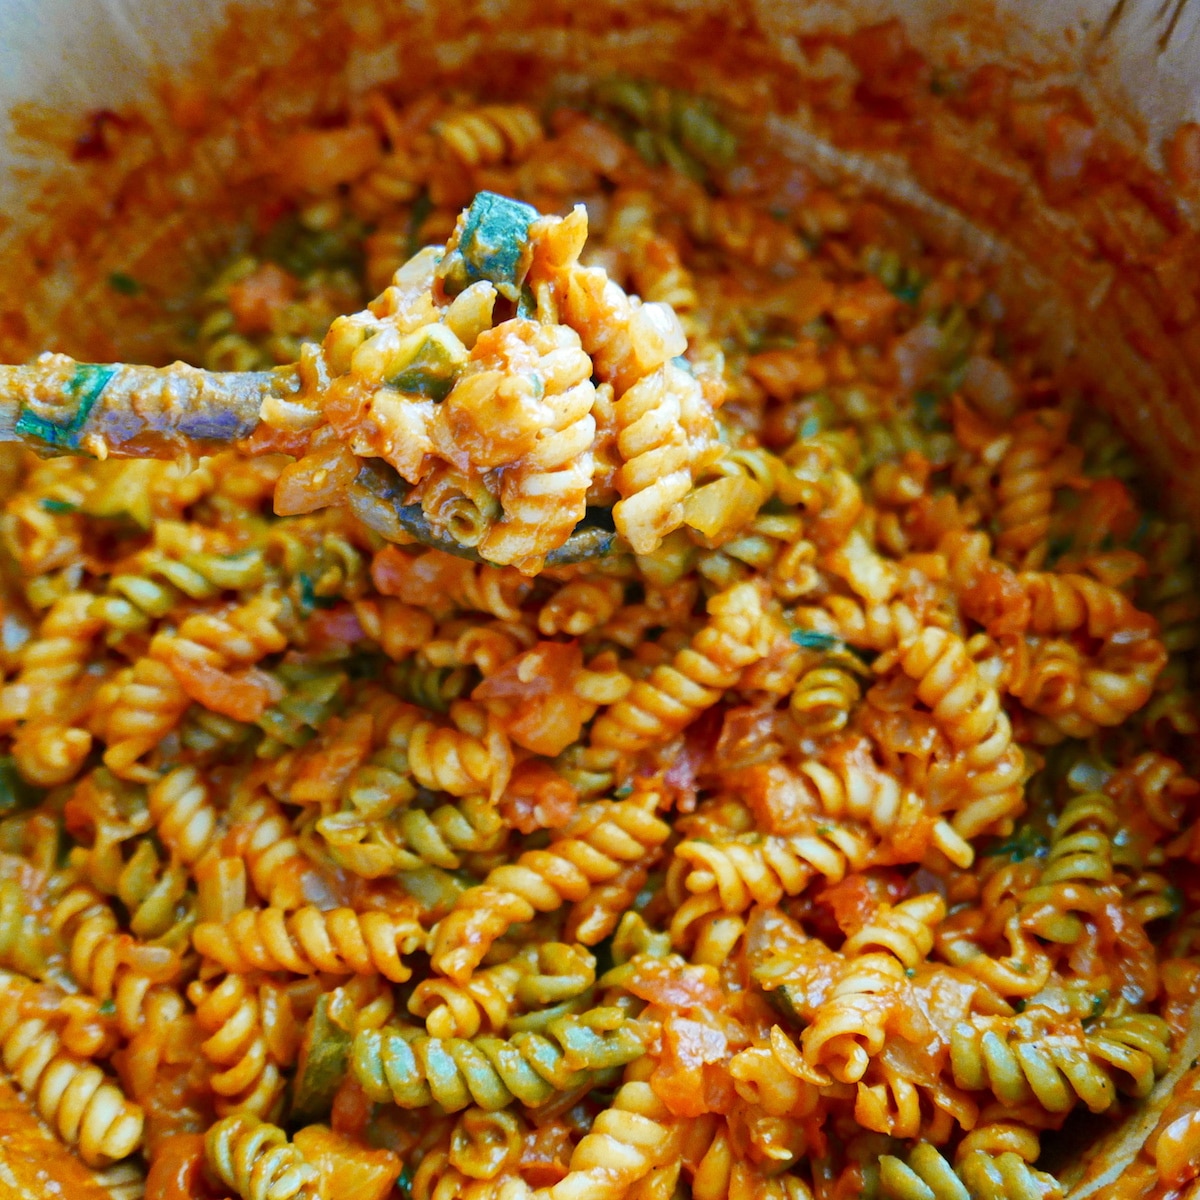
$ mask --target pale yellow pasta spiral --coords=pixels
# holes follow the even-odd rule
[[[213,843],[217,828],[217,814],[209,800],[208,789],[198,770],[191,766],[176,768],[154,782],[147,790],[147,804],[164,846],[186,864],[196,863]]]
[[[828,999],[818,1006],[801,1039],[804,1060],[814,1069],[827,1069],[834,1078],[844,1083],[856,1082],[862,1078],[872,1058],[882,1050],[886,1039],[885,1026],[894,1006],[904,1002],[898,994],[905,984],[905,969],[900,961],[889,954],[871,953],[847,959]]]
[[[718,966],[732,956],[745,931],[746,923],[743,915],[726,911],[719,892],[711,891],[683,898],[673,913],[669,929],[672,946],[686,954],[690,962]]]
[[[671,664],[657,667],[646,680],[637,680],[628,695],[597,718],[591,733],[592,745],[634,754],[679,732],[735,685],[743,669],[767,655],[772,639],[773,623],[759,585],[746,581],[714,596],[708,603],[709,621],[674,658]]]
[[[883,838],[894,837],[913,827],[925,816],[926,804],[918,794],[876,763],[868,739],[852,736],[833,743],[821,760],[809,759],[801,764],[792,776],[806,803],[830,818],[858,820]],[[943,817],[935,817],[930,828],[930,841],[959,867],[969,867],[974,860],[974,850]]]
[[[101,725],[101,735],[106,743],[104,763],[117,777],[146,782],[154,777],[154,772],[138,761],[162,742],[163,738],[175,728],[192,702],[167,665],[152,658],[144,657],[119,674],[103,688],[97,699],[98,719]]]
[[[669,827],[654,815],[657,799],[654,794],[616,802],[599,802],[583,807],[561,837],[543,850],[527,851],[512,863],[495,868],[480,886],[468,889],[457,899],[453,910],[437,924],[429,939],[435,969],[463,984],[493,944],[513,924],[531,920],[537,912],[550,912],[568,902],[582,900],[594,885],[613,879],[626,865],[652,855],[669,835]]]
[[[613,481],[622,499],[612,508],[617,529],[638,554],[648,554],[657,548],[664,536],[684,523],[683,501],[699,472],[720,454],[710,412],[697,379],[688,371],[672,362],[665,364],[629,388],[615,402],[617,446],[622,462]]]
[[[210,1127],[205,1136],[205,1160],[212,1174],[244,1200],[322,1200],[324,1191],[319,1173],[288,1140],[283,1130],[248,1113],[238,1113],[226,1117]]]
[[[804,1060],[798,1047],[777,1024],[770,1030],[769,1045],[750,1047],[735,1054],[729,1065],[730,1075],[742,1099],[761,1108],[770,1116],[798,1119],[811,1115],[821,1102],[819,1084],[825,1079],[822,1074],[814,1071]]]
[[[1001,710],[998,691],[984,682],[961,637],[949,630],[930,625],[902,644],[898,657],[902,671],[917,683],[916,696],[928,706],[951,741],[958,747],[973,747],[987,739],[1001,723],[1008,724]]]
[[[239,805],[231,817],[231,828],[228,836],[229,852],[238,854],[244,859],[246,870],[257,894],[271,906],[294,909],[328,893],[313,865],[303,853],[290,823],[277,803],[266,797],[259,797]]]
[[[538,631],[546,637],[563,634],[573,637],[580,637],[608,621],[623,603],[625,587],[620,581],[599,576],[587,576],[570,581],[560,587],[540,609],[538,615]]]
[[[0,728],[10,732],[19,721],[61,720],[64,713],[72,709],[72,692],[91,653],[92,643],[103,624],[90,613],[92,596],[81,592],[68,595],[55,603],[42,621],[36,636],[22,648],[17,678],[0,690]]]
[[[139,945],[133,937],[120,931],[115,913],[104,898],[90,886],[81,884],[70,889],[55,906],[50,917],[50,928],[66,943],[69,968],[76,981],[99,1000],[114,1002],[118,1026],[127,1037],[140,1032],[148,1020],[168,1021],[183,1012],[182,996],[170,985],[183,969],[178,954],[164,947]]]
[[[245,1111],[264,1118],[274,1110],[286,1083],[278,1067],[291,1064],[276,1062],[264,1033],[259,998],[241,975],[229,975],[214,987],[196,980],[188,989],[189,998],[195,1006],[196,1022],[207,1038],[200,1046],[205,1056],[220,1069],[210,1077],[210,1083],[218,1098],[217,1107],[220,1112]]]
[[[881,950],[891,953],[908,969],[914,968],[928,956],[934,944],[934,929],[946,914],[945,901],[937,892],[930,892],[907,899],[895,905],[882,904],[864,925],[848,937],[842,947],[842,952],[849,957]]]
[[[8,973],[0,973],[0,1056],[7,1071],[30,1098],[47,1124],[91,1166],[102,1166],[133,1153],[141,1145],[144,1121],[142,1109],[125,1098],[115,1081],[108,1079],[98,1066],[65,1053],[59,1036],[41,1017],[23,1017],[22,1000],[36,985]]]
[[[940,957],[984,983],[1001,996],[1025,998],[1035,995],[1049,980],[1053,964],[1050,957],[1036,936],[1024,927],[1021,917],[1015,913],[1004,923],[1003,935],[1010,952],[1004,956],[993,944],[986,949],[981,929],[984,919],[982,910],[976,908],[953,912],[940,925],[935,936]]]
[[[241,607],[195,614],[185,618],[175,632],[161,632],[151,641],[150,656],[169,667],[191,699],[214,711],[240,721],[256,721],[269,705],[282,698],[283,690],[276,680],[252,666],[267,655],[281,651],[289,644],[286,636],[275,623],[281,611],[281,600],[265,591]]]
[[[622,1200],[634,1184],[676,1154],[680,1135],[667,1110],[647,1082],[628,1082],[616,1093],[611,1106],[597,1116],[589,1131],[572,1152],[567,1175],[557,1183],[534,1193],[538,1200]]]
[[[749,834],[718,842],[686,840],[675,851],[677,859],[691,866],[686,878],[687,891],[700,895],[715,891],[726,913],[740,913],[755,904],[774,906],[785,896],[798,895],[818,874],[835,883],[844,877],[848,870],[860,870],[868,863],[874,845],[851,827],[830,823],[814,828],[811,833],[786,836]],[[682,918],[678,913],[672,926]]]
[[[545,398],[547,418],[535,446],[518,465],[504,472],[499,495],[504,516],[485,535],[479,546],[480,554],[498,564],[514,564],[526,574],[535,574],[544,563],[544,555],[562,544],[585,514],[587,492],[593,478],[594,462],[591,446],[595,436],[595,421],[591,414],[594,397],[594,387],[586,379],[563,393]]]
[[[1000,463],[996,494],[997,555],[1003,560],[1020,565],[1035,565],[1044,559],[1056,488],[1066,483],[1078,466],[1079,456],[1065,451],[1071,416],[1067,409],[1037,409],[1020,415],[1013,423],[1011,443]]]
[[[492,104],[451,112],[438,120],[432,127],[434,135],[459,162],[469,168],[493,166],[523,159],[543,136],[541,123],[536,113],[527,106],[518,104]]]
[[[507,783],[512,767],[512,751],[507,738],[494,720],[476,706],[459,700],[450,706],[453,725],[433,720],[422,709],[406,705],[400,708],[387,724],[383,740],[390,748],[403,750],[407,757],[407,766],[418,783],[425,787],[459,796],[482,792],[490,794],[495,803]]]
[[[855,676],[840,667],[816,667],[806,672],[797,683],[791,695],[789,708],[799,727],[813,737],[827,736],[843,729],[861,695],[861,689]]]
[[[1071,573],[1035,572],[1022,572],[1017,578],[1031,602],[1029,624],[1030,631],[1043,635],[1059,635],[1085,629],[1090,637],[1106,640],[1120,632],[1131,637],[1152,635],[1157,629],[1157,622],[1149,614],[1142,612],[1121,592],[1109,585],[1086,575]]]
[[[472,1038],[482,1031],[495,1033],[503,1029],[514,1001],[518,982],[528,970],[531,951],[523,951],[506,962],[476,972],[461,984],[449,979],[433,976],[418,984],[408,1003],[408,1012],[425,1019],[427,1032],[434,1038]]]
[[[325,912],[308,905],[290,913],[277,908],[242,911],[226,924],[200,923],[192,935],[197,950],[232,973],[287,970],[304,976],[319,971],[336,975],[381,974],[395,982],[403,982],[411,976],[411,968],[401,960],[424,942],[424,932],[411,914],[371,911],[358,913],[344,907]]]

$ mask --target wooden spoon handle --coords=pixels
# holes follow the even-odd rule
[[[247,437],[258,425],[261,405],[268,397],[282,398],[296,394],[301,383],[294,364],[263,372],[213,373],[179,363],[160,368],[123,364],[85,364],[63,355],[45,354],[25,366],[0,366],[0,441],[21,441],[43,455],[81,454],[99,457],[173,458],[185,451],[209,449]]]

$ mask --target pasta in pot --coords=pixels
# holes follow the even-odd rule
[[[1197,991],[1197,778],[1191,549],[1185,531],[1161,518],[1076,399],[1021,346],[981,271],[930,250],[871,199],[826,188],[772,153],[750,122],[680,90],[619,77],[556,109],[375,90],[355,126],[296,135],[363,160],[218,272],[194,309],[194,358],[212,368],[300,360],[303,385],[246,445],[195,464],[15,460],[3,518],[0,728],[0,1060],[50,1127],[90,1163],[145,1162],[148,1200],[210,1195],[505,1200],[1061,1197],[1039,1151],[1076,1110],[1104,1115],[1145,1101],[1168,1071]],[[1195,1176],[1194,1088],[1182,1093],[1141,1166],[1167,1189]],[[430,526],[484,561],[411,544],[371,488],[391,470]],[[607,551],[584,564],[553,556],[587,512],[611,512]]]

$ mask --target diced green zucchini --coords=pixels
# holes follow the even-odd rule
[[[538,217],[537,211],[529,205],[489,192],[480,192],[463,216],[438,270],[446,294],[455,295],[473,283],[485,280],[494,284],[502,295],[515,302],[520,299],[520,289],[529,265],[528,247],[530,227]]]

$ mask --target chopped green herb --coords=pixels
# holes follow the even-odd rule
[[[633,785],[626,784],[615,789],[614,794],[615,798],[620,799],[626,798],[633,793]]]
[[[59,424],[28,409],[23,409],[16,422],[16,432],[23,437],[34,437],[49,446],[77,451],[80,447],[80,434],[95,404],[116,371],[116,366],[80,363],[76,367],[71,379],[66,386],[66,393],[77,398],[77,405],[66,424]]]
[[[947,430],[949,426],[941,415],[941,397],[930,391],[924,390],[917,393],[914,398],[914,402],[916,410],[915,417],[916,424],[925,432],[938,432]]]
[[[395,1183],[394,1188],[399,1194],[402,1200],[412,1200],[413,1169],[410,1163],[406,1163],[402,1169]]]
[[[1022,998],[1019,998],[1012,1001],[1012,1006],[1015,1012],[1019,1014],[1024,1012],[1026,1007],[1026,1000]]]
[[[766,992],[766,998],[771,1005],[792,1023],[802,1026],[809,1024],[802,1015],[806,1004],[806,999],[802,990],[795,984],[783,984]]]
[[[338,601],[336,597],[320,596],[315,594],[312,579],[305,573],[301,573],[298,577],[299,598],[302,615],[307,616],[315,609],[328,609],[334,607]]]
[[[962,85],[958,77],[943,71],[934,70],[931,75],[929,85],[930,93],[936,96],[953,95],[961,91]]]
[[[107,1016],[115,1014],[116,1010],[115,1002],[111,999],[107,999],[100,1004],[99,1009],[100,1013]]]
[[[910,967],[905,969],[905,976],[910,979],[915,978],[917,973],[915,969]]]
[[[1012,862],[1018,862],[1035,857],[1044,857],[1047,851],[1048,843],[1046,836],[1030,826],[1025,826],[1010,839],[996,846],[991,847],[981,852],[986,856],[1008,856]]]
[[[78,506],[72,503],[52,498],[45,498],[40,501],[40,506],[44,511],[54,514],[68,514],[78,512]]]
[[[13,812],[29,807],[41,800],[41,792],[22,778],[11,755],[2,755],[0,759],[0,816],[8,815]]]
[[[800,427],[800,438],[805,439],[814,437],[821,432],[822,426],[821,418],[815,414],[806,418]]]
[[[1073,547],[1073,536],[1069,534],[1062,534],[1051,537],[1047,544],[1047,560],[1051,565],[1058,560]]]
[[[820,631],[812,630],[797,629],[791,631],[790,637],[795,644],[803,648],[826,651],[832,649],[840,643],[841,639],[836,635]]]
[[[126,296],[134,296],[139,294],[142,289],[138,281],[131,276],[122,272],[113,272],[108,277],[108,285],[113,291]]]

